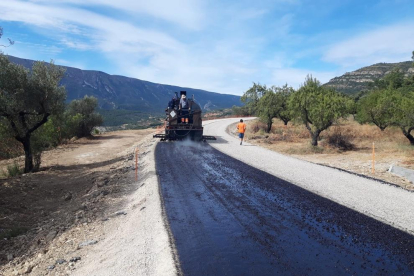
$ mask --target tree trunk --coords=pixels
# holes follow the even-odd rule
[[[409,129],[408,131],[403,128],[401,128],[404,135],[410,142],[410,144],[414,146],[414,138],[412,134],[411,135],[411,130],[413,129]]]
[[[318,146],[318,141],[321,131],[322,130],[317,130],[314,132],[310,131],[311,136],[312,138],[311,145],[314,146]]]
[[[313,146],[317,146],[318,144],[318,139],[321,132],[322,131],[318,129],[314,132],[313,132],[311,127],[310,127],[308,123],[305,124],[305,125],[308,130],[310,134],[312,139],[311,144]]]
[[[30,140],[30,135],[28,135],[21,140],[21,141],[23,145],[25,153],[25,167],[24,172],[27,173],[32,172],[34,167],[33,164],[33,158]]]
[[[268,121],[267,126],[266,133],[270,133],[272,126],[272,122],[269,123]]]
[[[312,139],[311,144],[312,146],[316,146],[318,145],[318,141],[319,133],[318,136],[315,132],[313,135],[312,133]]]

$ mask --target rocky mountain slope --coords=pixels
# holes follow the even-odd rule
[[[215,93],[198,89],[188,88],[154,83],[137,79],[122,76],[110,75],[100,71],[84,70],[62,66],[66,69],[66,73],[61,83],[66,87],[68,102],[84,97],[85,95],[94,96],[99,100],[100,108],[106,110],[129,110],[138,111],[146,113],[161,114],[167,105],[168,101],[173,97],[174,93],[185,89],[190,97],[193,93],[196,100],[204,111],[233,107],[233,105],[240,106],[241,104],[239,96]],[[9,60],[14,63],[30,68],[35,61],[9,56]]]
[[[341,92],[348,94],[353,94],[357,93],[362,90],[365,90],[369,88],[369,84],[374,82],[374,80],[379,79],[383,77],[389,72],[396,67],[401,68],[406,75],[414,75],[413,61],[407,61],[406,62],[394,63],[380,63],[365,67],[352,72],[348,72],[341,76],[332,79],[327,83],[323,85],[327,86],[332,87]]]

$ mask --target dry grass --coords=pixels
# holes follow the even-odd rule
[[[396,165],[412,169],[414,169],[414,148],[403,135],[400,129],[391,126],[384,131],[373,125],[361,125],[349,117],[348,119],[342,120],[321,134],[320,140],[317,147],[312,147],[310,144],[311,139],[308,131],[303,125],[294,125],[290,123],[286,126],[280,121],[275,119],[271,132],[264,133],[265,125],[257,120],[247,122],[246,141],[265,147],[272,150],[316,163],[324,164],[366,175],[399,185],[409,189],[414,188],[414,185],[406,180],[391,174],[387,172],[391,165]],[[373,142],[375,146],[375,170],[372,174]],[[337,141],[347,143],[348,147],[340,147],[341,143]]]

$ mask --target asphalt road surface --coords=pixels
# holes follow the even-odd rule
[[[186,142],[162,142],[157,145],[155,153],[157,171],[167,217],[183,275],[414,275],[414,236],[347,207],[231,157],[217,150],[208,144],[194,144]],[[224,144],[229,142],[219,138],[218,143]],[[326,176],[321,176],[321,180],[326,181]]]

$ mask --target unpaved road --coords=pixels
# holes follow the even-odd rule
[[[241,147],[235,138],[225,134],[225,128],[232,120],[222,120],[207,123],[204,134],[220,136],[218,141],[205,145],[186,143],[159,143],[155,150],[156,166],[168,220],[183,274],[189,275],[414,275],[414,242],[411,210],[413,193],[353,175],[290,158],[247,144]]]

